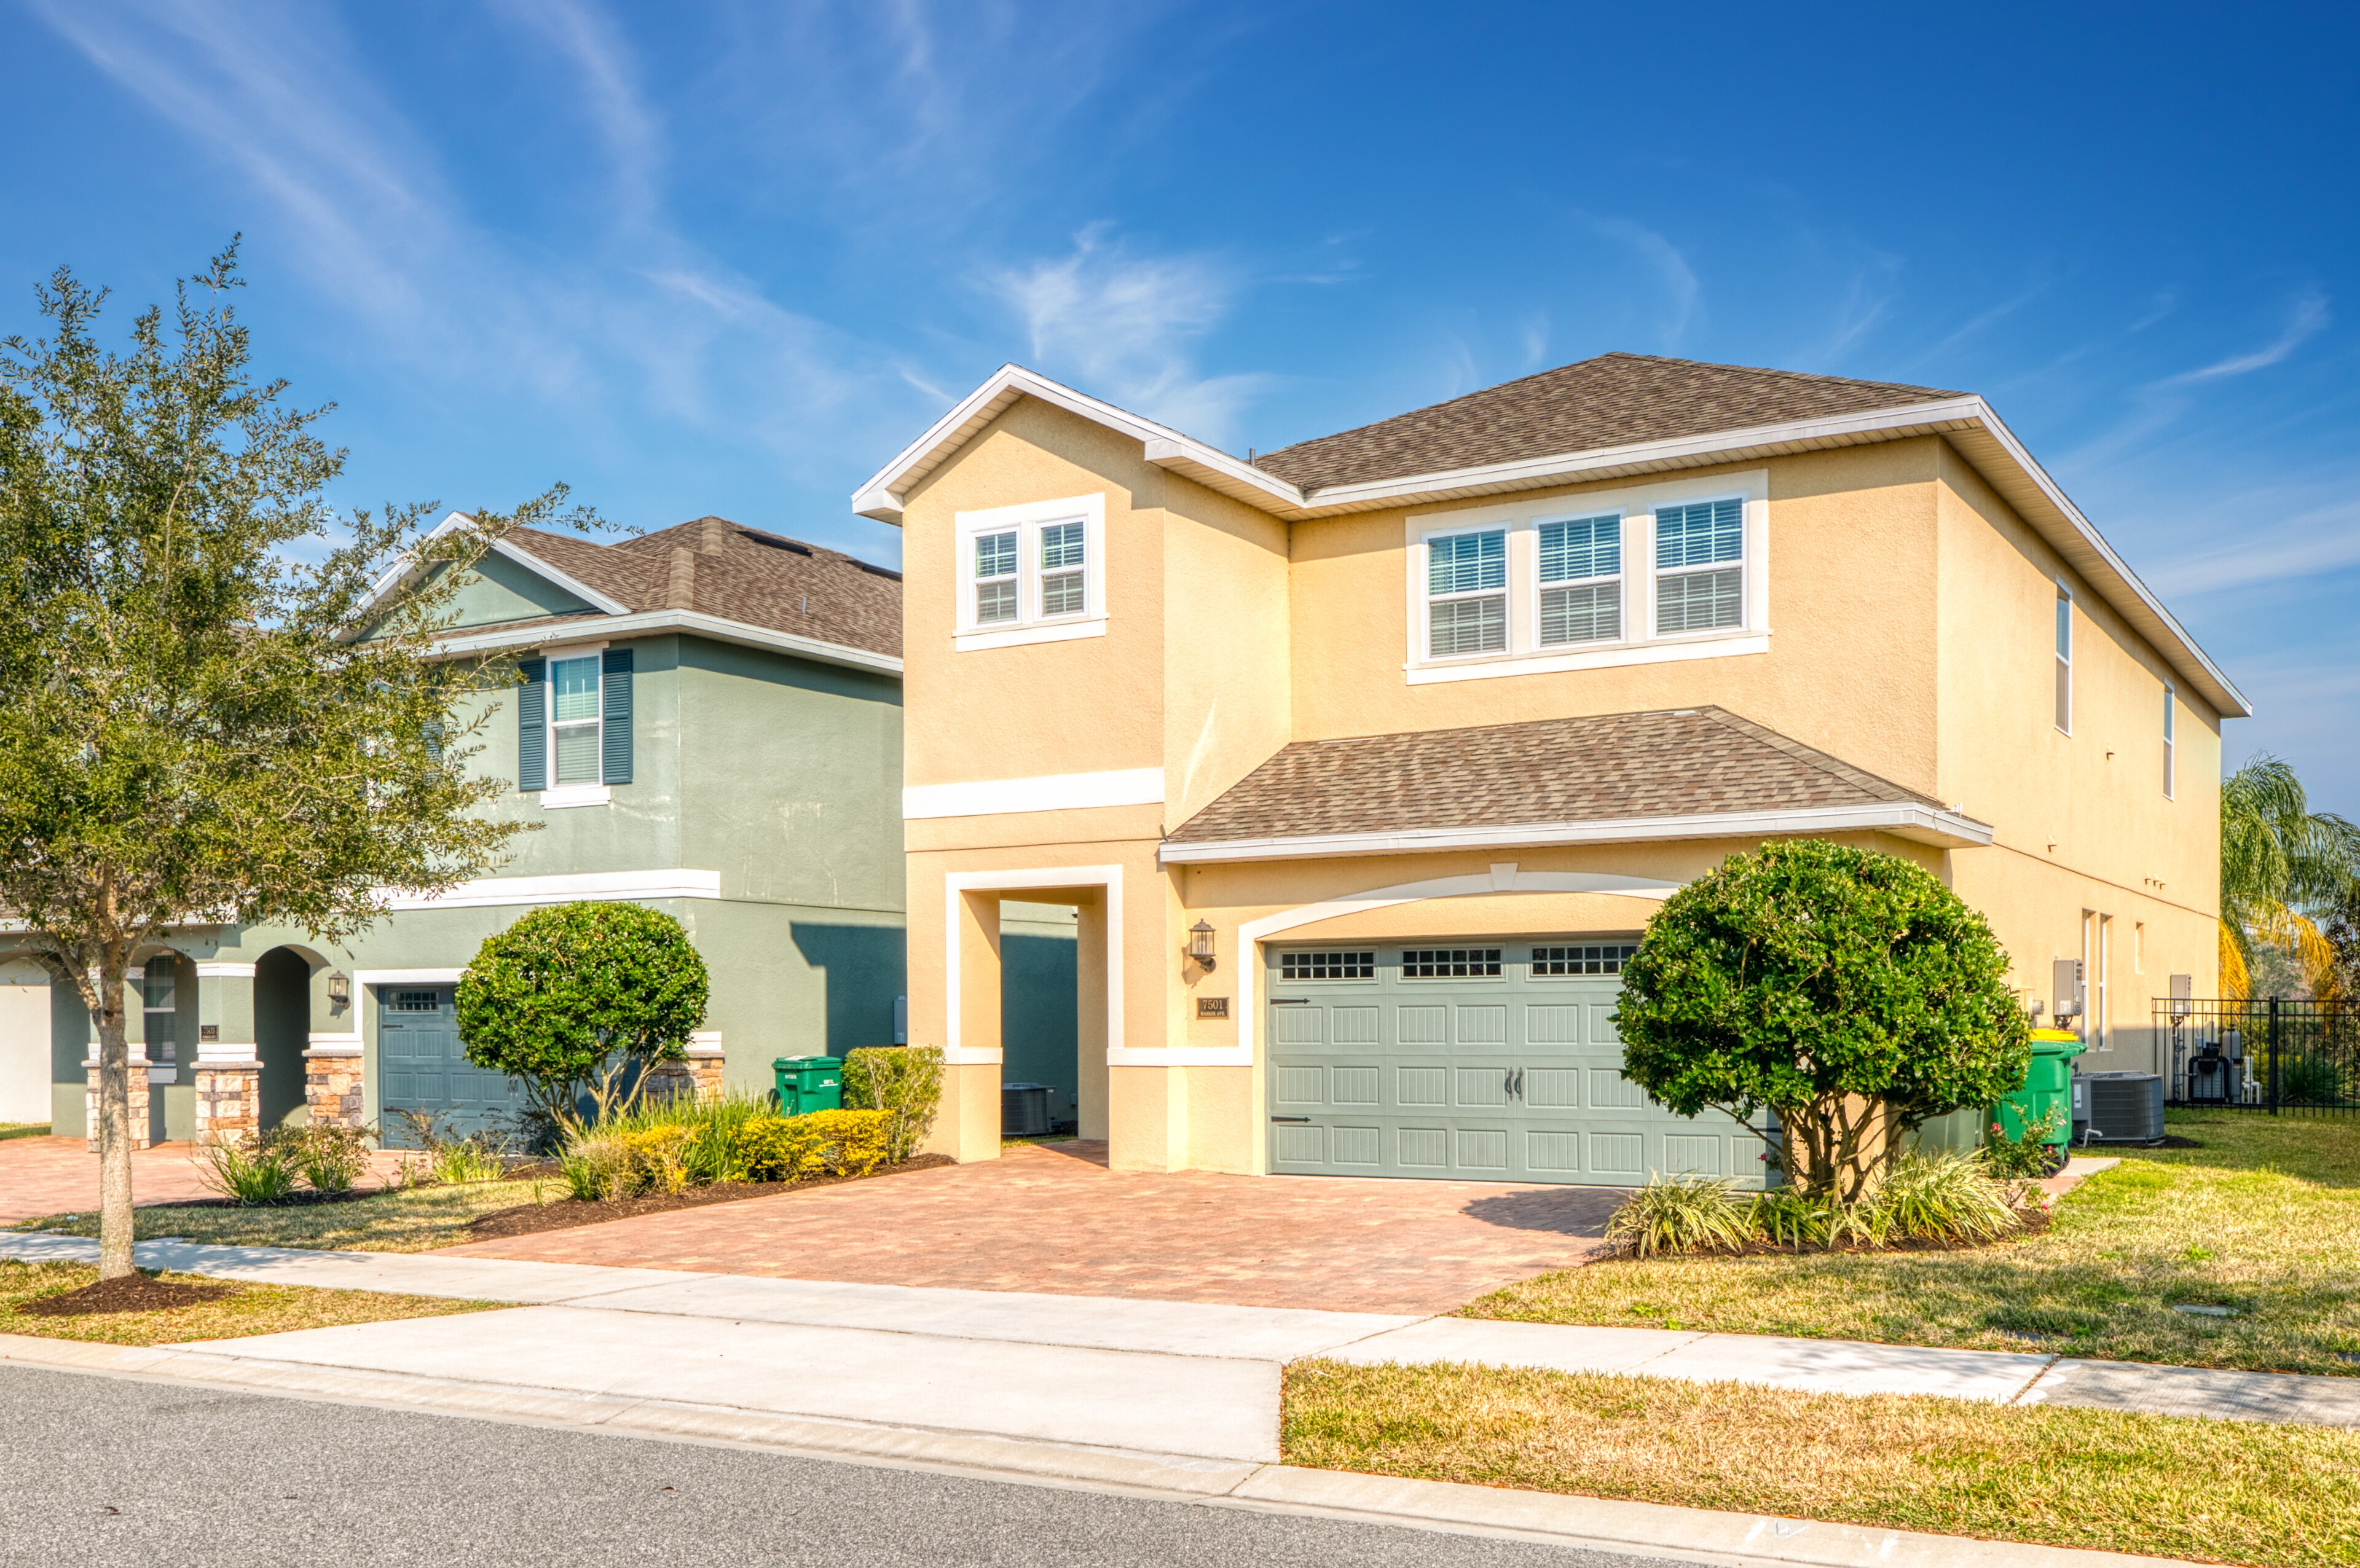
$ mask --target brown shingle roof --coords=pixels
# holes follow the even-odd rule
[[[1289,744],[1169,835],[1171,844],[1470,828],[1896,803],[1938,806],[1928,799],[1718,707],[1638,713]]]
[[[566,535],[520,528],[509,536],[510,543],[637,612],[679,608],[896,658],[901,655],[901,574],[829,550],[710,516],[657,532],[605,545]]]
[[[1256,466],[1308,491],[1341,485],[1405,477],[1825,416],[1891,408],[1962,396],[1940,389],[1617,353],[1597,356],[1342,432],[1308,441],[1261,456]]]

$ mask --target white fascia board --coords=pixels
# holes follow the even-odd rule
[[[642,870],[478,878],[436,893],[392,892],[386,900],[388,909],[401,911],[439,909],[541,905],[585,900],[717,899],[721,897],[720,872],[689,868],[661,868]]]
[[[603,612],[615,615],[627,614],[629,606],[578,580],[529,550],[504,539],[493,543],[492,550],[574,594]],[[417,554],[411,550],[397,560],[372,585],[355,619],[363,619],[376,611],[391,593],[416,574]],[[421,539],[421,547],[464,525],[472,524],[474,519],[464,512],[453,511]]]
[[[1158,857],[1164,865],[1365,856],[1488,849],[1632,843],[1710,838],[1756,838],[1875,831],[1944,847],[1979,847],[1993,842],[1994,828],[1962,814],[1920,804],[1880,802],[1869,805],[1752,812],[1687,815],[1364,833],[1271,837],[1162,845]]]
[[[1300,506],[1302,494],[1293,485],[1182,433],[1077,391],[1017,365],[1005,365],[853,492],[852,506],[858,515],[899,525],[904,494],[1021,396],[1029,396],[1142,441],[1148,463],[1219,480],[1216,486],[1265,508]]]
[[[673,631],[789,654],[818,661],[898,676],[903,671],[901,659],[687,610],[665,609],[617,615],[594,622],[564,622],[539,627],[530,624],[478,634],[454,633],[437,641],[432,651],[439,657],[453,657],[554,644],[593,633],[609,641]]]

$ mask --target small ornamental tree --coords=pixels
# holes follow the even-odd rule
[[[1716,1108],[1744,1123],[1769,1108],[1784,1131],[1762,1134],[1806,1194],[1855,1201],[1910,1129],[1958,1108],[1984,1105],[2022,1083],[2028,1062],[2027,1019],[2005,980],[2009,962],[1983,919],[1925,869],[1896,856],[1811,840],[1775,843],[1730,859],[1668,898],[1627,967],[1616,1021],[1624,1044],[1624,1074],[1680,1116]]]
[[[629,902],[578,902],[532,911],[485,941],[457,985],[455,1003],[457,1029],[469,1062],[522,1081],[531,1104],[563,1129],[580,1130],[579,1098],[587,1094],[598,1120],[631,1109],[653,1067],[683,1059],[690,1034],[703,1025],[708,1002],[707,968],[678,920]]]
[[[503,784],[469,768],[491,710],[479,696],[509,677],[500,661],[447,657],[442,643],[465,570],[511,526],[578,524],[558,488],[505,517],[480,512],[463,528],[427,535],[428,506],[341,511],[326,499],[345,462],[313,429],[326,410],[291,406],[283,382],[258,376],[230,299],[239,285],[233,245],[181,289],[174,310],[140,312],[120,354],[97,337],[103,295],[61,268],[36,296],[51,334],[0,341],[0,902],[57,986],[80,1000],[97,1036],[101,1278],[132,1276],[133,1203],[125,973],[139,953],[195,925],[294,925],[327,941],[345,940],[386,912],[388,890],[434,893],[493,870],[518,826],[486,813]]]

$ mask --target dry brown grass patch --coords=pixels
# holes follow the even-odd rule
[[[0,1333],[131,1345],[152,1345],[251,1336],[319,1327],[471,1312],[502,1304],[377,1292],[204,1279],[193,1275],[167,1274],[152,1277],[163,1284],[188,1287],[196,1300],[155,1309],[127,1311],[102,1301],[96,1311],[56,1316],[34,1305],[94,1286],[96,1268],[81,1264],[0,1261]]]

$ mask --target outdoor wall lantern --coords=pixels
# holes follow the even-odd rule
[[[1201,919],[1189,929],[1188,956],[1206,971],[1217,969],[1217,961],[1214,927]]]
[[[332,1006],[340,1008],[349,1006],[351,998],[351,982],[349,976],[341,970],[331,973],[327,982],[327,994]]]

